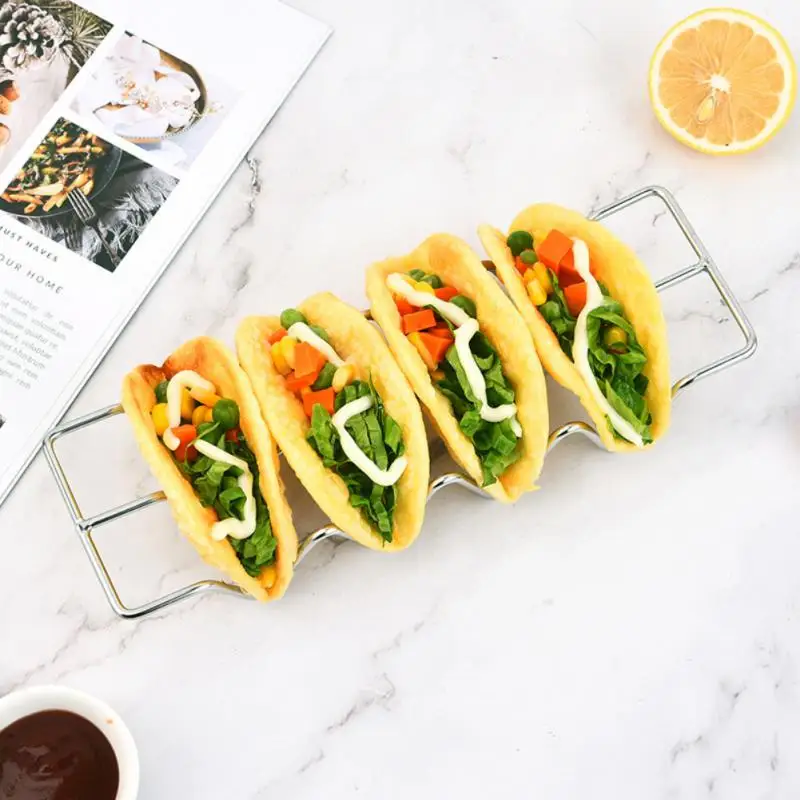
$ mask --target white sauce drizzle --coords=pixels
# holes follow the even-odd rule
[[[432,306],[455,326],[455,346],[472,392],[481,404],[480,415],[483,420],[490,422],[500,422],[510,418],[512,431],[517,438],[521,438],[523,434],[522,427],[516,417],[517,409],[516,404],[508,404],[495,407],[490,407],[487,400],[485,379],[473,356],[468,343],[479,330],[479,323],[456,305],[430,294],[416,290],[409,285],[404,275],[400,273],[392,273],[387,278],[387,286],[392,292],[405,298],[416,307]]]
[[[418,307],[429,306],[433,307],[454,325],[459,326],[464,324],[472,319],[464,310],[452,303],[441,299],[432,294],[419,291],[410,286],[402,273],[392,273],[387,278],[386,282],[389,289],[396,294],[400,295],[406,299],[413,305]]]
[[[247,463],[243,460],[234,456],[202,439],[197,439],[194,443],[194,447],[202,454],[212,459],[237,467],[242,470],[242,474],[238,477],[238,485],[245,495],[243,520],[239,520],[233,517],[215,522],[211,530],[211,537],[218,542],[229,536],[237,540],[246,539],[254,533],[256,526],[256,504],[253,492],[253,476]]]
[[[637,432],[610,404],[602,392],[592,371],[589,361],[587,323],[588,317],[591,312],[605,303],[601,288],[590,271],[589,251],[586,243],[579,239],[575,239],[572,248],[575,269],[587,284],[587,301],[577,319],[573,345],[573,362],[586,383],[593,398],[608,416],[614,429],[625,439],[638,447],[643,447],[644,443],[642,438]]]
[[[479,330],[478,321],[470,318],[468,322],[458,327],[455,332],[455,347],[473,393],[481,405],[479,414],[483,420],[490,422],[501,422],[515,417],[517,412],[516,404],[509,404],[493,407],[488,404],[485,379],[472,353],[469,345],[472,338]]]
[[[333,415],[332,422],[339,434],[343,451],[350,461],[378,486],[389,486],[395,484],[401,477],[407,466],[408,462],[405,456],[398,457],[387,470],[382,470],[363,452],[345,427],[346,422],[353,417],[370,409],[373,404],[372,396],[365,396],[352,401],[346,404]]]
[[[169,382],[167,388],[167,410],[168,426],[162,437],[167,448],[173,451],[178,448],[180,441],[173,433],[171,429],[180,425],[181,421],[181,397],[183,389],[200,389],[210,392],[215,392],[215,386],[196,372],[191,370],[184,370],[175,374]]]
[[[344,362],[330,345],[310,328],[306,323],[301,322],[297,322],[289,327],[287,333],[290,337],[308,344],[318,351],[330,362],[337,367],[343,366]]]

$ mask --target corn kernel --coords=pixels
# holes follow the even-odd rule
[[[201,388],[192,388],[189,390],[191,396],[198,402],[205,406],[212,407],[221,399],[216,393],[205,390]]]
[[[527,292],[530,299],[536,307],[544,304],[547,300],[547,295],[538,280],[535,278],[527,283]]]
[[[537,278],[536,274],[533,268],[528,268],[522,276],[523,283],[527,285],[530,281]]]
[[[275,565],[271,564],[263,569],[261,573],[260,580],[261,584],[267,589],[271,589],[274,585],[277,579],[277,570]]]
[[[205,414],[207,407],[203,405],[198,405],[193,411],[191,419],[192,425],[197,427],[205,421]]]
[[[617,326],[612,326],[606,330],[604,336],[604,342],[607,347],[613,347],[619,345],[627,345],[628,339],[626,332],[621,328]]]
[[[337,368],[332,379],[332,387],[335,392],[340,392],[354,380],[356,371],[354,364],[346,364]]]
[[[195,407],[195,403],[188,390],[184,387],[181,392],[180,411],[182,419],[189,421],[192,419],[192,415]]]
[[[168,421],[168,405],[165,403],[159,403],[154,406],[151,412],[152,419],[157,435],[162,436],[169,426]]]
[[[551,294],[553,291],[553,287],[549,272],[546,266],[540,262],[537,262],[533,267],[534,272],[537,279],[547,295]]]
[[[284,358],[290,369],[294,369],[295,365],[295,349],[297,342],[297,340],[291,337],[287,336],[280,340],[281,347]]]
[[[418,291],[429,294],[435,295],[435,291],[433,287],[428,283],[421,281],[416,281],[414,284],[414,288]]]
[[[285,376],[292,372],[283,354],[281,343],[280,341],[271,346],[270,352],[273,364],[278,373]]]

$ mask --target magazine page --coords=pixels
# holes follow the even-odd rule
[[[240,2],[236,12],[249,22],[237,28],[236,47],[222,46],[214,22],[187,1],[140,0],[121,9],[113,0],[96,0],[79,5],[66,0],[3,3],[0,11],[0,502],[36,451],[44,433],[58,419],[247,150],[309,64],[330,33],[324,25],[277,2]]]

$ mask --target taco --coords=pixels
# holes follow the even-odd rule
[[[577,395],[591,417],[605,446],[612,451],[641,450],[656,441],[668,428],[672,408],[666,325],[656,288],[635,253],[598,222],[590,221],[576,212],[553,205],[541,204],[529,207],[515,218],[508,236],[485,224],[479,228],[479,235],[499,277],[526,322],[545,368],[560,384]]]
[[[368,269],[367,286],[373,317],[380,325],[395,356],[455,460],[496,499],[510,502],[534,487],[542,466],[548,439],[548,411],[544,373],[521,317],[467,244],[450,235],[440,234],[432,236],[408,256],[388,259]]]
[[[279,476],[278,455],[247,378],[230,351],[214,339],[203,337],[185,343],[160,366],[140,365],[124,378],[121,402],[132,424],[138,445],[165,494],[180,530],[186,535],[205,561],[221,570],[255,598],[264,601],[282,597],[291,579],[297,552],[297,537]]]
[[[341,530],[360,543],[376,550],[391,551],[407,548],[418,535],[423,519],[429,481],[429,454],[423,419],[416,399],[376,328],[358,311],[326,292],[311,297],[296,309],[286,309],[279,317],[250,317],[240,325],[236,337],[239,360],[250,379],[267,423],[292,469],[318,505]]]

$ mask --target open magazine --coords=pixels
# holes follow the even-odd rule
[[[139,0],[121,5],[115,0],[83,0],[82,6],[67,0],[4,0],[0,5],[0,503],[38,449],[43,435],[60,417],[253,142],[310,63],[331,31],[324,25],[273,0],[239,0],[236,11],[235,41],[226,41],[219,20],[201,12],[192,0]]]

